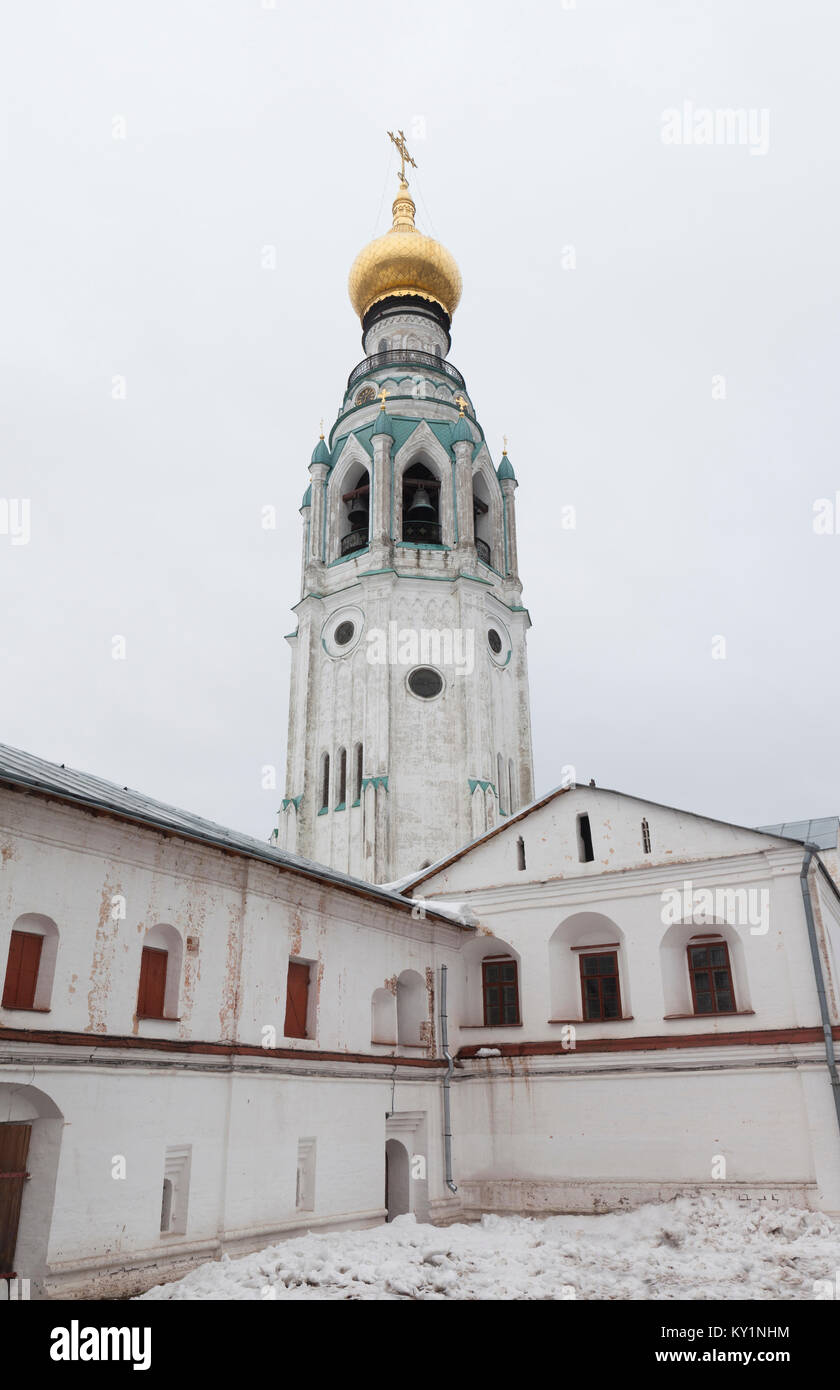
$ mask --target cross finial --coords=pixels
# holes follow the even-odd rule
[[[417,167],[407,148],[404,132],[401,129],[396,137],[391,131],[386,132],[396,147],[401,159],[401,166],[400,177],[402,182],[406,182],[405,173],[405,166],[407,161],[413,168]]]
[[[465,408],[467,404],[466,400],[464,399],[463,395],[459,395],[461,396],[456,397],[455,403],[459,405],[460,409],[460,417],[463,417]]]
[[[388,393],[387,388],[383,387],[381,391],[378,394],[381,401],[381,410],[384,411],[385,409],[385,404]]]
[[[503,435],[503,453],[506,457],[507,451],[508,437],[505,435]]]
[[[324,437],[324,423],[323,418],[320,421],[320,437],[323,441]]]

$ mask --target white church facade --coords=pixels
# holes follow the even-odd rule
[[[391,231],[360,253],[350,279],[367,357],[353,372],[336,422],[314,451],[304,503],[302,577],[292,658],[286,794],[272,841],[266,844],[104,781],[0,746],[0,1297],[78,1298],[132,1295],[206,1260],[259,1249],[298,1232],[377,1224],[404,1211],[440,1225],[490,1212],[602,1211],[697,1192],[840,1213],[840,881],[837,819],[802,827],[742,828],[597,787],[569,784],[534,800],[526,652],[511,461],[494,466],[463,378],[446,358],[461,279],[449,253],[414,228],[414,204],[402,179]]]

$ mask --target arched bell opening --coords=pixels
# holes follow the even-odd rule
[[[406,470],[403,478],[402,539],[416,544],[441,545],[440,502],[440,482],[426,466],[416,462]]]
[[[348,485],[342,496],[340,554],[344,556],[366,547],[369,540],[370,480],[367,468],[358,468],[351,473],[347,480]]]
[[[493,520],[486,485],[478,473],[473,479],[473,509],[475,542],[478,558],[488,565],[493,565]]]

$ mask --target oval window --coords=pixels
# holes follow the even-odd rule
[[[438,671],[429,667],[418,667],[408,675],[408,686],[412,693],[421,699],[431,699],[440,694],[443,688],[443,679]]]
[[[487,635],[488,639],[488,643],[493,653],[498,654],[501,652],[503,643],[500,635],[496,629],[490,628]]]
[[[346,646],[352,639],[355,632],[355,625],[349,621],[341,621],[337,627],[334,634],[334,642],[339,646]]]

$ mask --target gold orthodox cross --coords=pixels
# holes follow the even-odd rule
[[[384,386],[378,394],[381,401],[381,409],[384,410],[385,408],[385,402],[388,394],[387,390]]]
[[[507,455],[507,451],[508,437],[505,435],[503,435],[503,453]]]
[[[460,409],[460,414],[463,416],[467,403],[462,394],[455,399],[455,403],[459,405]]]
[[[404,132],[401,129],[396,137],[392,132],[388,131],[387,133],[397,149],[401,159],[401,169],[400,176],[402,182],[406,182],[405,175],[405,169],[406,161],[414,168],[418,167],[407,149]]]

